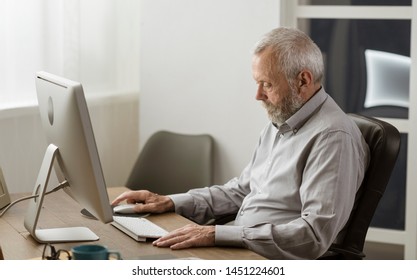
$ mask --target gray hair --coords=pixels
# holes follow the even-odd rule
[[[314,78],[314,82],[322,83],[324,69],[322,53],[316,44],[303,32],[297,29],[284,27],[279,27],[264,35],[264,37],[255,45],[254,54],[258,55],[266,49],[271,48],[276,60],[277,69],[284,74],[288,82],[292,84],[301,70],[306,69],[312,72]]]

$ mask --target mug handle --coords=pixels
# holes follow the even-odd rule
[[[110,256],[113,255],[115,256],[117,260],[121,260],[122,259],[121,255],[118,251],[112,250],[108,250],[108,259],[110,259]]]

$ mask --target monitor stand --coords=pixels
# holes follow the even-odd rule
[[[37,225],[46,191],[53,166],[55,162],[59,164],[60,160],[58,160],[60,156],[58,147],[50,143],[45,153],[44,157],[32,195],[38,196],[31,200],[25,217],[24,224],[25,227],[36,241],[40,243],[52,243],[69,242],[92,241],[98,240],[100,238],[89,229],[85,227],[52,228],[50,229],[37,229]]]

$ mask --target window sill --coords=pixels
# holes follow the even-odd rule
[[[134,102],[138,100],[139,93],[134,91],[122,91],[118,92],[112,91],[108,91],[95,94],[94,93],[86,96],[86,101],[88,105],[93,107],[102,105],[103,104],[131,101]],[[12,118],[17,116],[32,115],[38,113],[38,105],[37,100],[30,100],[32,101],[20,102],[8,103],[0,105],[0,119]]]

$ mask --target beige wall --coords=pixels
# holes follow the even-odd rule
[[[185,133],[210,133],[216,141],[215,168],[215,181],[220,184],[239,174],[249,160],[257,142],[261,130],[268,120],[263,108],[255,99],[256,86],[251,74],[251,50],[262,35],[279,24],[279,0],[252,0],[248,1],[234,0],[193,0],[142,0],[141,17],[140,89],[140,140],[142,144],[154,132],[161,129]]]

